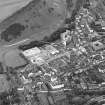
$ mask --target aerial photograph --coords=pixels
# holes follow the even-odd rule
[[[0,0],[0,105],[105,105],[105,0]]]

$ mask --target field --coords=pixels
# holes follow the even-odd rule
[[[2,45],[6,44],[4,45],[12,44],[25,39],[28,38],[38,40],[43,39],[44,36],[48,36],[49,35],[55,30],[59,27],[61,27],[63,26],[63,22],[65,18],[66,14],[66,6],[64,1],[62,0],[61,0],[58,2],[54,0],[48,1],[47,2],[42,0],[34,0],[29,3],[29,4],[18,11],[0,23],[0,28],[1,34],[3,37],[0,36],[1,37],[0,44]],[[15,28],[16,29],[11,28],[14,24],[18,24],[25,28],[24,29],[24,30],[19,29]],[[18,33],[20,33],[17,36],[15,35]],[[17,33],[14,34],[14,32],[17,32]],[[18,32],[17,31],[18,29]]]

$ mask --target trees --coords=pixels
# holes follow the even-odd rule
[[[25,26],[21,25],[23,24],[17,23],[15,23],[11,25],[1,33],[1,39],[8,42],[12,41],[12,40],[16,39],[16,38],[21,36],[21,33],[24,29],[25,31]]]
[[[0,62],[0,74],[3,74],[4,70],[2,62]]]

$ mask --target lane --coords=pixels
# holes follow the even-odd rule
[[[13,14],[14,13],[20,9],[25,6],[31,1],[33,0],[0,0],[0,23],[2,21]]]
[[[27,2],[31,0],[0,0],[0,7],[3,6],[13,5],[18,3]]]

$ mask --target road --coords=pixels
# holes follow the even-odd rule
[[[0,23],[2,21],[13,14],[14,13],[20,9],[25,6],[31,1],[33,0],[0,0]]]

